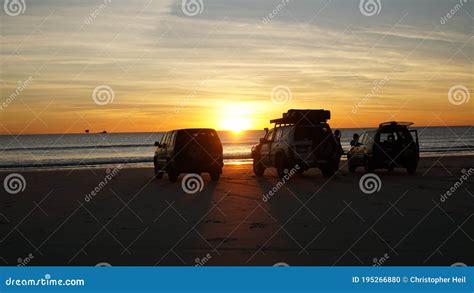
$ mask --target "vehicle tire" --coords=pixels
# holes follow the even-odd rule
[[[161,168],[158,167],[155,160],[154,161],[154,174],[156,179],[161,179],[163,177],[164,173],[161,169]]]
[[[168,172],[168,177],[169,181],[174,183],[175,182],[176,182],[179,176],[179,173],[175,168],[171,167],[169,169],[168,167],[167,174]]]
[[[221,173],[221,169],[217,169],[217,168],[215,169],[210,171],[209,173],[212,181],[218,181],[220,178]]]
[[[335,171],[334,166],[335,165],[330,163],[325,165],[324,165],[320,167],[321,172],[322,172],[323,177],[328,178],[334,175]]]
[[[369,158],[367,157],[365,157],[364,162],[364,172],[366,173],[370,173],[374,172],[374,169],[373,164]]]
[[[160,172],[162,171],[158,172],[155,172],[155,179],[162,179],[164,175],[164,172]]]
[[[408,165],[406,169],[407,169],[408,174],[413,175],[416,173],[417,165],[416,163],[411,163],[413,164]]]
[[[260,160],[261,159],[254,159],[253,164],[253,170],[255,175],[257,176],[261,176],[263,175],[266,168]]]
[[[283,178],[283,176],[287,173],[283,172],[285,171],[285,160],[284,155],[280,154],[277,154],[275,161],[275,166],[277,170],[277,174],[279,178]]]

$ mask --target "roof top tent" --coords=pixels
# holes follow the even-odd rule
[[[291,109],[284,113],[283,112],[282,118],[279,118],[270,120],[270,123],[274,123],[278,125],[296,125],[294,124],[303,125],[309,125],[323,123],[330,119],[330,110],[319,109],[315,110],[309,109]]]

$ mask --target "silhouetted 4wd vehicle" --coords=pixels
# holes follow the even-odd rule
[[[171,182],[175,182],[180,173],[197,173],[208,172],[213,181],[219,180],[223,165],[223,150],[222,145],[217,133],[214,129],[184,129],[180,130],[175,130],[167,132],[162,138],[160,142],[155,142],[156,149],[154,159],[154,167],[156,179],[162,178],[164,173],[168,173],[168,177]]]
[[[385,168],[391,171],[396,167],[401,167],[406,168],[409,174],[415,174],[419,158],[419,144],[417,131],[407,128],[414,123],[408,122],[397,122],[393,121],[380,124],[378,129],[361,134],[357,141],[348,154],[348,163],[349,171],[354,172],[358,166],[363,166],[366,173],[372,172],[376,169]]]
[[[275,167],[279,177],[283,177],[286,169],[292,168],[298,164],[299,168],[298,172],[303,172],[310,168],[316,167],[320,169],[324,177],[329,177],[334,174],[337,161],[337,143],[332,132],[330,127],[326,122],[330,117],[330,111],[324,110],[297,110],[293,109],[283,114],[282,118],[270,120],[270,123],[274,123],[275,127],[271,130],[265,129],[266,133],[264,137],[260,139],[260,143],[252,148],[253,168],[254,172],[257,176],[261,176],[267,167]]]

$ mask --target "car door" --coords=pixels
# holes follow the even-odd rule
[[[266,165],[271,165],[270,152],[271,146],[272,140],[273,142],[274,129],[272,129],[265,135],[264,140],[260,147],[260,155],[262,162]]]
[[[283,129],[282,127],[277,127],[279,128],[275,128],[273,135],[272,139],[271,137],[271,142],[269,145],[270,150],[269,151],[269,158],[270,164],[274,166],[275,164],[275,158],[277,153],[280,149],[280,146]]]
[[[352,161],[357,164],[363,164],[364,159],[365,147],[366,147],[365,144],[367,136],[367,134],[365,133],[361,135],[353,148],[352,152]]]
[[[177,134],[178,131],[171,131],[166,143],[165,149],[166,157],[166,161],[168,162],[173,159],[174,153],[175,141]]]
[[[155,155],[156,153],[156,158],[157,164],[158,166],[163,167],[166,163],[166,156],[165,147],[167,139],[170,133],[171,132],[166,132],[163,136],[160,141],[160,145],[157,149]]]

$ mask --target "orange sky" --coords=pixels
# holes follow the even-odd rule
[[[332,113],[332,128],[373,127],[387,120],[412,121],[419,126],[474,125],[474,103],[470,97],[474,87],[473,70],[474,51],[472,33],[473,21],[469,14],[473,2],[466,3],[445,23],[440,22],[441,17],[451,10],[453,4],[441,0],[428,7],[421,1],[383,1],[379,15],[365,16],[359,10],[358,0],[326,4],[312,1],[291,2],[277,9],[272,1],[242,4],[237,0],[228,1],[225,5],[216,0],[205,1],[202,13],[194,16],[184,15],[179,1],[166,0],[158,3],[138,0],[132,4],[127,1],[115,1],[100,7],[93,3],[74,4],[53,0],[47,3],[39,1],[27,2],[27,14],[2,17],[1,64],[0,134],[51,133],[80,133],[87,129],[93,132],[147,132],[192,127],[210,127],[218,129],[259,129],[269,126],[268,121],[291,108],[329,109]],[[276,12],[270,20],[268,14]]]

